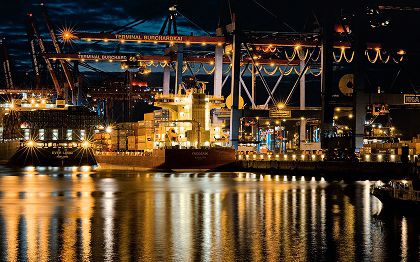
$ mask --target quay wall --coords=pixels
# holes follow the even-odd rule
[[[265,172],[278,174],[287,173],[307,175],[318,177],[323,177],[329,180],[384,180],[408,178],[416,174],[418,168],[414,163],[378,162],[351,162],[317,161],[278,161],[274,160],[270,161],[264,160],[239,160],[235,163],[238,170],[247,171]]]

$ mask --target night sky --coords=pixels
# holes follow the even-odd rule
[[[355,21],[359,18],[353,14],[354,10],[375,11],[374,15],[369,17],[363,26],[369,42],[381,42],[384,47],[393,50],[404,49],[408,52],[403,63],[399,66],[381,65],[370,68],[368,83],[374,89],[378,86],[386,90],[400,70],[393,92],[405,91],[410,93],[419,91],[420,79],[418,72],[420,57],[420,35],[417,30],[420,26],[420,2],[413,0],[370,0],[366,1],[336,1],[336,16],[346,17],[351,21]],[[111,31],[136,19],[148,19],[143,23],[122,33],[158,33],[168,12],[169,5],[175,1],[163,0],[135,1],[131,0],[106,1],[102,0],[73,0],[69,1],[49,0],[44,2],[47,6],[50,18],[57,30],[64,27],[71,27],[80,32],[104,32]],[[324,11],[329,14],[330,5],[320,6],[318,1],[308,1],[240,0],[239,13],[241,28],[245,30],[254,30],[286,32],[314,32],[319,30],[317,23]],[[7,38],[10,58],[15,77],[32,71],[26,34],[25,19],[28,13],[33,13],[49,50],[53,50],[40,8],[40,1],[30,0],[31,1],[17,0],[13,1],[3,1],[0,10],[0,36]],[[177,19],[179,35],[206,35],[206,31],[213,35],[217,26],[229,23],[229,7],[226,0],[199,1],[195,0],[176,0],[180,14]],[[114,42],[105,43],[79,42],[64,46],[63,51],[71,53],[122,53],[163,54],[164,45],[126,43],[121,45]],[[118,63],[95,63],[96,67],[108,72],[123,72]],[[296,76],[292,76],[284,81],[281,93],[286,96]],[[351,69],[347,66],[335,66],[336,80]],[[316,96],[320,81],[308,79],[311,92]],[[403,11],[389,10],[378,10],[380,5],[407,8]],[[386,26],[372,27],[371,24],[379,25],[386,22]],[[276,80],[267,77],[270,83]],[[320,103],[317,99],[309,102]],[[193,25],[188,19],[198,25]],[[413,129],[420,130],[420,126]]]
[[[57,29],[67,26],[80,31],[93,32],[110,31],[117,27],[130,22],[137,18],[149,19],[140,25],[125,32],[125,33],[134,32],[157,33],[163,23],[168,7],[168,1],[108,1],[86,0],[79,0],[77,1],[46,1],[50,18]],[[38,24],[45,40],[49,40],[43,17],[40,12],[39,1],[21,1],[10,1],[2,4],[0,11],[0,35],[8,40],[9,52],[15,67],[19,70],[29,69],[30,65],[29,56],[26,55],[29,53],[25,25],[25,18],[27,13],[32,13],[36,16]],[[95,45],[80,42],[71,46],[67,47],[73,51],[90,52],[100,51],[109,52],[114,52],[116,47],[115,43]],[[180,34],[203,34],[203,31],[189,23],[184,17],[179,17],[178,21]],[[214,29],[217,24],[217,16],[210,16],[211,13],[202,12],[199,19],[205,19],[205,23],[198,23],[208,30]],[[141,49],[121,47],[121,52],[142,52],[147,53],[160,52],[147,45],[142,45]],[[181,13],[185,11],[185,15],[195,13],[190,4],[181,5],[186,8],[180,8]],[[203,4],[203,10],[209,10],[216,11],[217,5],[213,3]],[[117,70],[119,65],[114,65]]]
[[[92,0],[75,0],[69,1],[49,0],[43,2],[47,4],[50,17],[57,29],[67,26],[73,27],[78,31],[95,32],[110,31],[137,18],[149,19],[135,28],[124,31],[124,33],[135,32],[158,33],[166,15],[169,4],[176,2],[180,13],[197,24],[200,28],[193,25],[182,16],[177,19],[180,34],[205,35],[207,31],[213,34],[219,24],[226,24],[229,19],[227,0],[198,1],[194,0],[183,0],[175,1],[163,0],[143,1],[121,0],[108,1]],[[241,14],[241,21],[243,29],[252,29],[257,30],[310,32],[316,29],[314,15],[320,12],[321,7],[314,1],[305,0],[299,1],[245,0],[241,0],[239,9]],[[0,36],[5,37],[9,42],[10,53],[14,67],[18,70],[30,70],[28,46],[24,21],[27,13],[33,13],[38,21],[38,25],[46,40],[49,39],[43,18],[40,12],[39,1],[33,0],[28,1],[17,0],[13,1],[3,1],[0,10]],[[373,41],[387,42],[391,46],[396,46],[409,49],[419,49],[410,53],[414,55],[419,52],[420,35],[412,30],[420,27],[420,12],[406,11],[401,12],[389,11],[381,11],[373,20],[387,20],[391,23],[385,28],[377,28],[369,34]],[[342,4],[341,13],[348,14],[350,10],[357,8],[365,1],[367,7],[377,8],[378,4],[399,6],[420,7],[419,1],[401,0],[384,1],[368,0]],[[115,43],[97,44],[79,42],[67,47],[68,52],[114,52],[118,49]],[[120,52],[125,52],[149,54],[162,54],[162,47],[158,50],[152,45],[132,46],[128,44],[120,47]],[[114,68],[107,68],[113,71],[118,70],[117,64]]]
[[[55,1],[43,1],[47,5],[50,18],[56,28],[71,27],[78,31],[93,32],[111,31],[138,18],[147,19],[147,21],[138,26],[125,31],[122,33],[139,32],[157,34],[161,27],[168,12],[169,5],[175,1],[163,0],[143,1],[109,1],[89,0]],[[46,42],[48,42],[49,38],[43,17],[40,11],[39,1],[32,0],[28,1],[17,0],[3,3],[0,12],[0,35],[8,40],[9,52],[15,68],[20,71],[30,69],[29,51],[26,34],[25,19],[27,13],[33,13]],[[177,16],[178,34],[185,35],[206,35],[206,31],[213,35],[220,21],[219,17],[226,17],[226,0],[201,1],[186,0],[182,1],[176,1],[178,5],[178,11],[184,16]],[[117,48],[117,43],[106,43],[95,44],[83,42],[66,47],[68,52],[115,52]],[[126,52],[133,53],[140,52],[144,54],[162,54],[164,48],[158,48],[149,44],[142,44],[141,47],[128,43],[119,47],[121,53]],[[250,11],[247,6],[254,7],[253,13],[258,14],[254,19],[246,19],[247,24],[254,24],[259,23],[263,20],[272,25],[277,23],[275,19],[266,16],[263,10],[250,1],[245,0],[250,2],[241,7],[246,11]],[[115,64],[112,68],[106,63],[105,68],[112,71],[119,71],[119,65]],[[189,19],[200,27],[194,25],[186,19]]]

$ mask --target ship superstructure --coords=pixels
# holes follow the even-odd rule
[[[198,88],[193,88],[186,90],[185,94],[160,94],[155,97],[155,106],[163,108],[159,111],[166,111],[167,119],[160,119],[156,117],[154,119],[155,134],[154,139],[155,143],[153,148],[172,147],[177,146],[181,148],[192,148],[209,147],[212,145],[227,146],[228,142],[226,135],[223,131],[224,123],[216,118],[213,113],[214,109],[219,109],[224,107],[224,98],[221,96],[205,95],[205,91],[205,84]]]

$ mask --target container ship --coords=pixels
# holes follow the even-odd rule
[[[224,107],[224,97],[205,95],[205,82],[200,86],[188,89],[178,94],[156,94],[154,105],[160,109],[144,114],[144,120],[136,122],[127,122],[103,126],[96,112],[82,106],[73,106],[65,104],[63,100],[52,101],[40,98],[16,99],[0,106],[2,119],[0,149],[1,147],[0,161],[13,166],[69,166],[98,165],[103,168],[130,169],[171,170],[177,171],[192,170],[214,170],[232,165],[235,161],[235,152],[233,148],[228,147],[229,141],[225,123],[226,119],[218,118],[214,111]]]
[[[100,167],[107,168],[123,168],[183,171],[188,170],[212,170],[232,165],[235,161],[235,150],[228,147],[229,142],[224,120],[216,117],[213,111],[224,107],[224,97],[205,95],[206,84],[201,82],[195,87],[187,89],[183,93],[173,94],[156,94],[154,105],[160,109],[144,114],[144,120],[136,122],[121,123],[108,127],[102,132],[95,134],[95,140],[97,147],[95,157]]]
[[[13,166],[72,166],[97,165],[94,155],[91,138],[100,125],[99,117],[87,108],[82,106],[70,106],[65,104],[64,100],[56,100],[54,103],[48,99],[40,98],[30,98],[28,99],[17,99],[3,105],[1,109],[2,120],[1,137],[0,147],[2,152],[0,156],[3,163]]]

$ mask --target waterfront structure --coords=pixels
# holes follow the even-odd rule
[[[196,146],[208,145],[212,142],[222,145],[218,138],[229,134],[229,145],[239,150],[242,142],[253,142],[254,151],[292,150],[347,149],[359,152],[365,143],[374,142],[380,131],[390,135],[379,137],[384,140],[396,137],[385,130],[377,130],[372,125],[371,134],[366,134],[366,116],[371,113],[368,108],[377,106],[399,106],[418,108],[418,94],[402,94],[398,97],[383,93],[378,86],[378,93],[367,99],[369,94],[362,73],[368,61],[373,66],[378,63],[399,65],[407,55],[407,51],[400,48],[388,48],[378,43],[368,41],[358,23],[336,27],[338,16],[327,14],[328,7],[337,13],[340,7],[336,4],[318,10],[320,31],[302,33],[254,31],[244,30],[243,23],[246,17],[241,17],[240,3],[232,1],[232,14],[225,24],[221,24],[216,33],[205,36],[181,35],[177,29],[176,17],[180,14],[175,5],[169,7],[167,17],[158,34],[147,33],[101,32],[79,32],[71,28],[62,28],[60,37],[63,42],[112,42],[121,45],[125,43],[137,45],[148,44],[165,47],[164,55],[145,55],[141,53],[88,53],[68,54],[57,48],[57,37],[46,11],[46,6],[42,4],[42,13],[45,18],[55,52],[46,50],[33,14],[28,15],[28,30],[35,73],[39,67],[34,59],[40,54],[45,61],[57,93],[61,93],[61,83],[57,85],[55,69],[48,65],[55,61],[60,63],[69,88],[75,87],[68,74],[67,63],[75,63],[73,73],[78,74],[78,64],[86,66],[86,62],[97,62],[104,61],[121,63],[121,68],[127,71],[128,79],[133,71],[146,75],[155,67],[163,69],[162,97],[186,95],[178,92],[186,88],[182,77],[187,74],[195,78],[197,73],[201,70],[214,77],[212,93],[215,97],[221,97],[223,86],[231,82],[228,116],[220,127],[209,128],[207,121],[195,123],[193,117],[186,122],[179,122],[174,126],[174,121],[184,121],[182,114],[188,115],[193,112],[181,112],[177,116],[167,107],[172,123],[167,122],[173,137],[183,129],[192,131],[175,137],[184,141],[169,141],[163,122],[157,129],[159,133],[158,146]],[[248,121],[248,117],[259,118],[267,122],[278,121],[288,117],[279,118],[271,116],[293,111],[291,107],[292,97],[299,89],[299,106],[294,110],[299,112],[297,130],[289,133],[288,141],[278,142],[285,137],[285,126],[273,125],[281,130],[260,130],[260,120],[257,128],[253,127],[251,141],[242,141],[241,122]],[[115,93],[111,92],[113,87],[102,89],[107,95],[97,90],[89,91],[88,97],[95,93],[96,110],[101,115],[118,119],[118,115],[105,113],[114,104],[117,94],[124,102],[119,122],[130,121],[131,102],[142,95],[132,95],[131,81],[126,81],[124,88],[117,87]],[[319,93],[322,101],[322,112],[315,117],[308,116],[308,111],[316,111],[307,106],[307,78],[320,77],[321,89]],[[284,101],[278,101],[276,94],[284,77],[292,74],[298,75],[296,81],[291,82],[291,89]],[[350,67],[353,74],[346,73],[335,87],[333,76],[333,65]],[[257,100],[257,78],[269,96],[263,104]],[[364,17],[369,15],[349,4],[348,12]],[[267,83],[266,76],[276,77],[276,82],[272,87]],[[149,103],[162,96],[154,94],[147,97]],[[222,129],[223,125],[230,130],[222,134],[211,134]],[[341,122],[341,116],[337,111],[346,112],[346,121]],[[241,97],[245,98],[249,108],[241,106]],[[250,75],[251,83],[245,83],[244,74]],[[171,84],[171,68],[175,74],[175,81]],[[350,41],[346,34],[352,34],[357,41]],[[194,64],[200,64],[198,71],[192,70]],[[40,52],[34,52],[33,45],[38,45]],[[209,53],[203,56],[199,48]],[[212,70],[204,68],[212,65]],[[158,87],[152,92],[160,92]],[[269,141],[271,137],[275,137],[274,141]],[[351,32],[346,29],[355,28]]]

